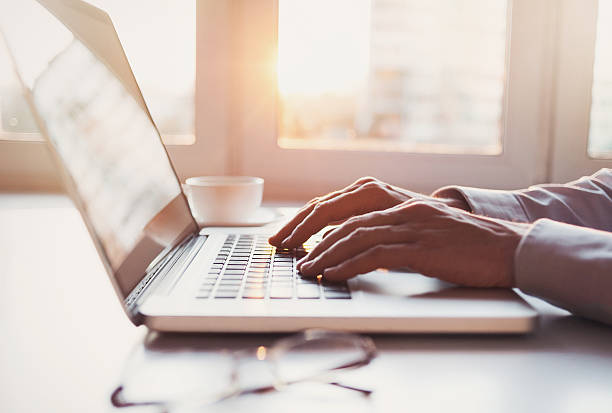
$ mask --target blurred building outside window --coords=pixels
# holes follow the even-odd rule
[[[612,0],[598,0],[598,14],[597,33],[595,51],[595,60],[593,72],[592,102],[589,132],[588,154],[593,158],[612,158]]]
[[[507,0],[343,0],[325,1],[279,0],[278,70],[279,92],[279,144],[284,147],[384,150],[435,153],[499,154],[502,150],[508,17]]]
[[[195,0],[131,0],[127,2],[119,0],[89,0],[90,3],[107,11],[113,20],[122,43],[146,102],[166,144],[192,144],[195,139],[194,123],[195,111],[195,27],[196,23]],[[42,140],[28,106],[22,96],[20,86],[14,73],[6,50],[3,46],[0,50],[0,139],[13,140]],[[14,2],[10,7],[19,7],[19,2]]]

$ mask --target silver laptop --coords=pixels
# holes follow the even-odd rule
[[[462,288],[409,272],[378,271],[355,278],[343,284],[326,284],[320,280],[301,279],[294,264],[312,245],[294,250],[279,250],[267,244],[267,237],[274,228],[198,228],[161,140],[132,72],[110,18],[106,13],[79,0],[21,0],[0,2],[0,26],[30,107],[63,172],[66,185],[87,226],[125,311],[132,321],[162,331],[247,332],[290,331],[313,327],[372,332],[424,332],[517,333],[530,331],[534,327],[536,312],[511,290]]]

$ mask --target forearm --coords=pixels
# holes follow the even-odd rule
[[[536,222],[531,229],[523,238],[515,254],[515,272],[514,277],[516,286],[526,293],[543,299],[579,315],[612,324],[612,233],[584,228],[543,219]]]
[[[612,170],[604,169],[591,176],[582,178],[564,185],[541,185],[518,191],[503,191],[454,186],[442,188],[431,195],[435,197],[463,199],[471,212],[481,215],[518,222],[533,222],[542,218],[547,218],[561,222],[604,230],[612,232]]]

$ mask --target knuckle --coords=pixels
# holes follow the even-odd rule
[[[370,181],[372,182],[368,182],[363,185],[362,186],[363,189],[368,190],[377,190],[381,189],[381,185],[379,182],[375,181]]]
[[[377,181],[377,179],[373,177],[369,176],[365,176],[357,180],[355,183],[361,184],[365,184],[365,183]]]
[[[436,211],[436,208],[432,205],[431,204],[424,201],[419,200],[411,203],[406,206],[406,211],[414,213],[423,214],[431,214],[431,213]]]
[[[369,231],[369,228],[365,227],[358,227],[351,232],[350,237],[360,239],[368,235]]]
[[[324,201],[325,202],[320,202],[315,205],[313,209],[314,214],[315,213],[319,213],[326,209],[327,208],[328,202]]]
[[[344,224],[341,226],[343,226],[348,229],[354,229],[361,225],[362,223],[363,218],[359,216],[353,216],[346,220]]]
[[[320,202],[315,205],[311,214],[311,218],[314,217],[326,217],[328,214],[328,212],[333,205],[333,202],[329,201],[322,201],[324,202]]]

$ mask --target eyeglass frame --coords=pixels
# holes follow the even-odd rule
[[[265,360],[276,363],[275,358],[281,351],[311,341],[329,339],[336,337],[347,339],[363,352],[363,357],[357,360],[319,372],[319,374],[359,368],[368,365],[377,355],[377,350],[372,338],[347,332],[321,329],[306,329],[295,334],[276,340],[269,346],[260,346],[256,349],[264,348],[269,356]],[[231,371],[229,388],[235,387],[226,394],[205,403],[212,404],[244,395],[279,391],[282,387],[314,379],[317,374],[287,382],[280,381],[269,385],[250,388],[241,388],[237,386],[239,369],[237,361],[240,355],[248,353],[249,349],[231,351],[234,361],[234,365]],[[163,407],[167,412],[169,405],[178,402],[174,400],[144,401],[130,401],[123,399],[124,386],[120,383],[110,395],[110,400],[113,406],[117,408],[152,406]],[[346,385],[336,381],[322,383],[358,392],[367,397],[372,394],[373,390]]]

